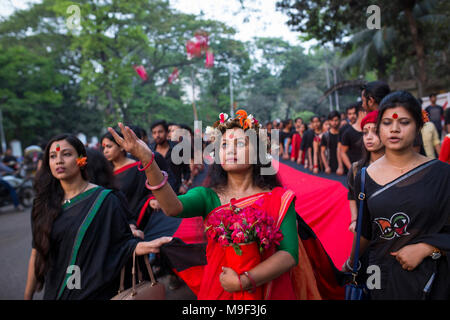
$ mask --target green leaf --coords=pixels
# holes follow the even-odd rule
[[[238,256],[241,256],[242,255],[242,251],[239,245],[237,244],[232,244],[233,247],[235,252]]]

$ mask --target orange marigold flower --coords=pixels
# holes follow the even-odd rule
[[[251,119],[247,118],[244,122],[243,129],[245,130],[250,127],[251,127],[252,123]]]
[[[77,165],[80,167],[83,167],[87,165],[87,157],[81,157],[81,156],[75,161],[77,161]]]
[[[244,122],[247,118],[248,116],[246,111],[244,110],[238,110],[237,112],[236,110],[237,118],[238,119],[239,119],[241,126],[244,127]]]
[[[424,110],[422,110],[422,118],[424,123],[425,123],[430,121],[428,115],[428,113]]]

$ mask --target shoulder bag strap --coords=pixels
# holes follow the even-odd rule
[[[365,183],[366,167],[361,168],[361,188],[360,192],[358,196],[359,202],[359,206],[357,222],[357,229],[355,248],[354,258],[353,273],[356,274],[358,270],[359,255],[360,245],[361,230],[363,217],[363,209],[365,197]]]

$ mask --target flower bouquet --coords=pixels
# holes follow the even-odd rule
[[[206,234],[208,239],[216,241],[225,248],[225,259],[228,266],[234,270],[239,275],[246,271],[250,270],[261,262],[261,255],[265,250],[269,249],[273,246],[279,244],[283,237],[273,218],[263,209],[260,203],[257,202],[244,208],[238,208],[232,204],[228,207],[216,211],[209,216],[206,221]],[[233,294],[233,298],[237,300],[262,299],[262,291],[259,286],[254,292],[238,292]]]

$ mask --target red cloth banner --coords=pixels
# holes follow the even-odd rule
[[[296,196],[296,200],[295,205],[296,211],[314,231],[337,268],[340,269],[350,254],[353,240],[353,234],[348,229],[351,219],[350,207],[347,198],[347,189],[339,182],[318,177],[298,171],[283,163],[278,162],[274,165],[279,165],[278,176],[284,186],[294,191]]]
[[[206,68],[212,68],[214,65],[214,56],[213,52],[208,50],[206,54],[206,58],[205,65]]]
[[[148,76],[146,71],[144,67],[141,65],[137,66],[133,66],[133,67],[138,74],[141,78],[144,81],[148,80]]]
[[[175,80],[177,80],[179,76],[179,69],[175,67],[173,70],[173,71],[169,77],[168,81],[171,85]]]

